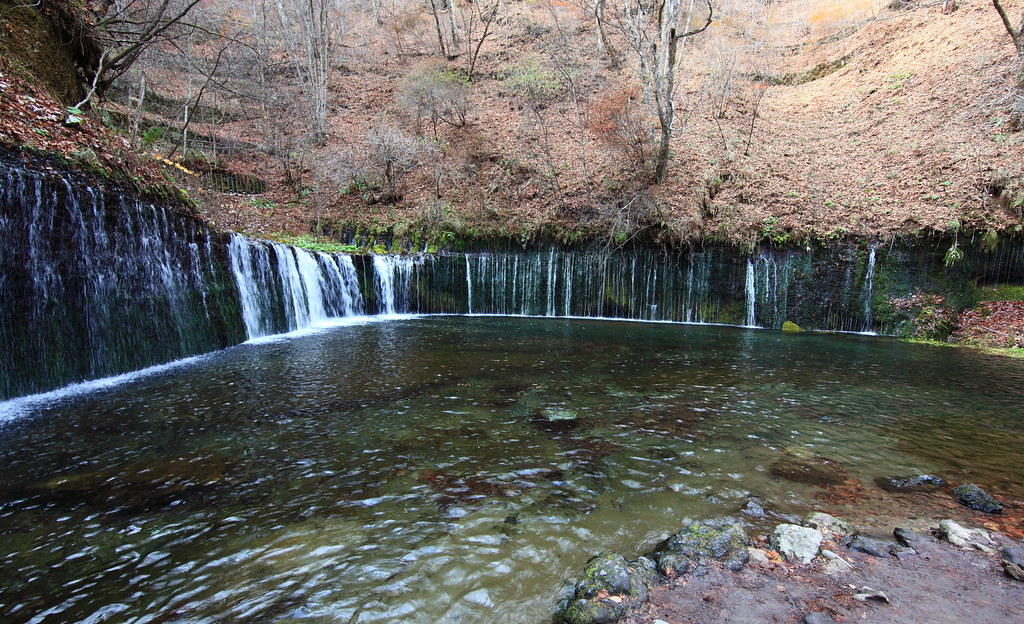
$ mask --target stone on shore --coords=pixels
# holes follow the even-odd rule
[[[626,561],[621,555],[605,553],[596,556],[589,560],[572,594],[556,614],[554,621],[566,624],[607,624],[623,618],[633,607],[642,603],[647,599],[649,586],[654,578],[653,564],[644,557],[635,562]]]
[[[849,546],[851,550],[862,552],[875,557],[883,558],[889,556],[889,550],[890,546],[879,541],[861,536],[858,536],[852,540]]]
[[[790,524],[779,524],[773,531],[770,542],[775,550],[788,560],[797,560],[803,563],[810,563],[817,555],[823,538],[821,533],[816,529]]]
[[[838,538],[842,539],[857,535],[858,531],[847,521],[825,513],[816,512],[807,515],[802,519],[801,524],[805,527],[813,528],[827,535],[833,535]]]
[[[1024,548],[1020,547],[1010,547],[1001,551],[1001,564],[1007,575],[1019,581],[1024,581]]]
[[[687,523],[682,530],[663,541],[655,550],[653,554],[658,572],[670,578],[686,573],[694,566],[704,564],[711,560],[721,560],[731,571],[740,571],[750,557],[747,548],[749,541],[746,532],[737,521],[727,518],[720,518],[701,522]]]
[[[952,544],[967,548],[974,548],[986,553],[991,554],[995,553],[995,543],[986,531],[979,529],[971,529],[963,527],[952,520],[948,519],[940,521],[939,530],[940,535]]]

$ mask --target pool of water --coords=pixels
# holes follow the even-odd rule
[[[633,557],[678,528],[681,520],[735,512],[756,495],[784,513],[797,513],[843,499],[871,498],[875,477],[927,473],[976,482],[1005,496],[1024,496],[1024,417],[1021,413],[1024,361],[856,335],[793,335],[728,327],[495,317],[427,317],[341,326],[306,336],[247,344],[115,386],[46,402],[0,426],[0,620],[52,622],[547,622],[564,584],[592,554],[607,549]]]

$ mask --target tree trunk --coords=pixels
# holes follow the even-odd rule
[[[431,13],[434,19],[439,49],[440,54],[444,57],[448,57],[448,54],[445,42],[439,9],[437,4],[437,0],[430,0]]]

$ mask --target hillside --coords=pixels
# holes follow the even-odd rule
[[[482,16],[462,22],[460,46],[439,55],[430,12],[423,6],[374,2],[377,16],[358,3],[340,3],[327,81],[324,137],[314,137],[308,82],[303,83],[294,33],[227,3],[204,2],[196,20],[208,34],[154,46],[99,99],[92,115],[123,134],[110,160],[118,160],[129,144],[142,153],[168,157],[180,167],[167,169],[218,226],[263,236],[316,233],[343,238],[445,241],[496,236],[528,241],[543,237],[575,242],[599,238],[621,243],[634,237],[670,244],[722,241],[748,246],[764,240],[775,244],[970,231],[1017,232],[1022,227],[1022,136],[1007,129],[1013,82],[1013,46],[989,1],[963,1],[946,15],[939,4],[896,11],[876,2],[726,0],[716,4],[715,18],[706,32],[683,41],[679,56],[674,131],[666,182],[650,185],[639,134],[653,127],[627,32],[609,21],[607,51],[597,49],[595,19],[574,2],[498,4],[485,38]],[[431,119],[421,95],[429,88],[453,88],[465,123]],[[5,103],[4,143],[52,145]],[[406,159],[392,168],[379,159],[382,141]],[[1024,2],[1007,2],[1011,15],[1024,12]],[[22,24],[7,18],[8,41]],[[480,51],[470,76],[469,57]],[[30,75],[31,62],[15,67]]]

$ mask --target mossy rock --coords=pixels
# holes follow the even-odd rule
[[[791,321],[785,321],[782,326],[782,331],[788,333],[795,333],[803,331],[801,327],[795,323]]]
[[[653,562],[645,558],[633,562],[627,561],[620,555],[605,552],[590,559],[572,593],[563,603],[553,618],[554,624],[605,624],[621,620],[632,609],[646,601],[650,587],[656,578]]]
[[[653,554],[658,572],[669,577],[677,576],[685,573],[694,565],[700,565],[712,560],[724,561],[731,570],[740,570],[749,558],[747,551],[749,540],[743,527],[731,518],[719,518],[706,521],[686,524],[683,529],[665,540],[656,548]]]

